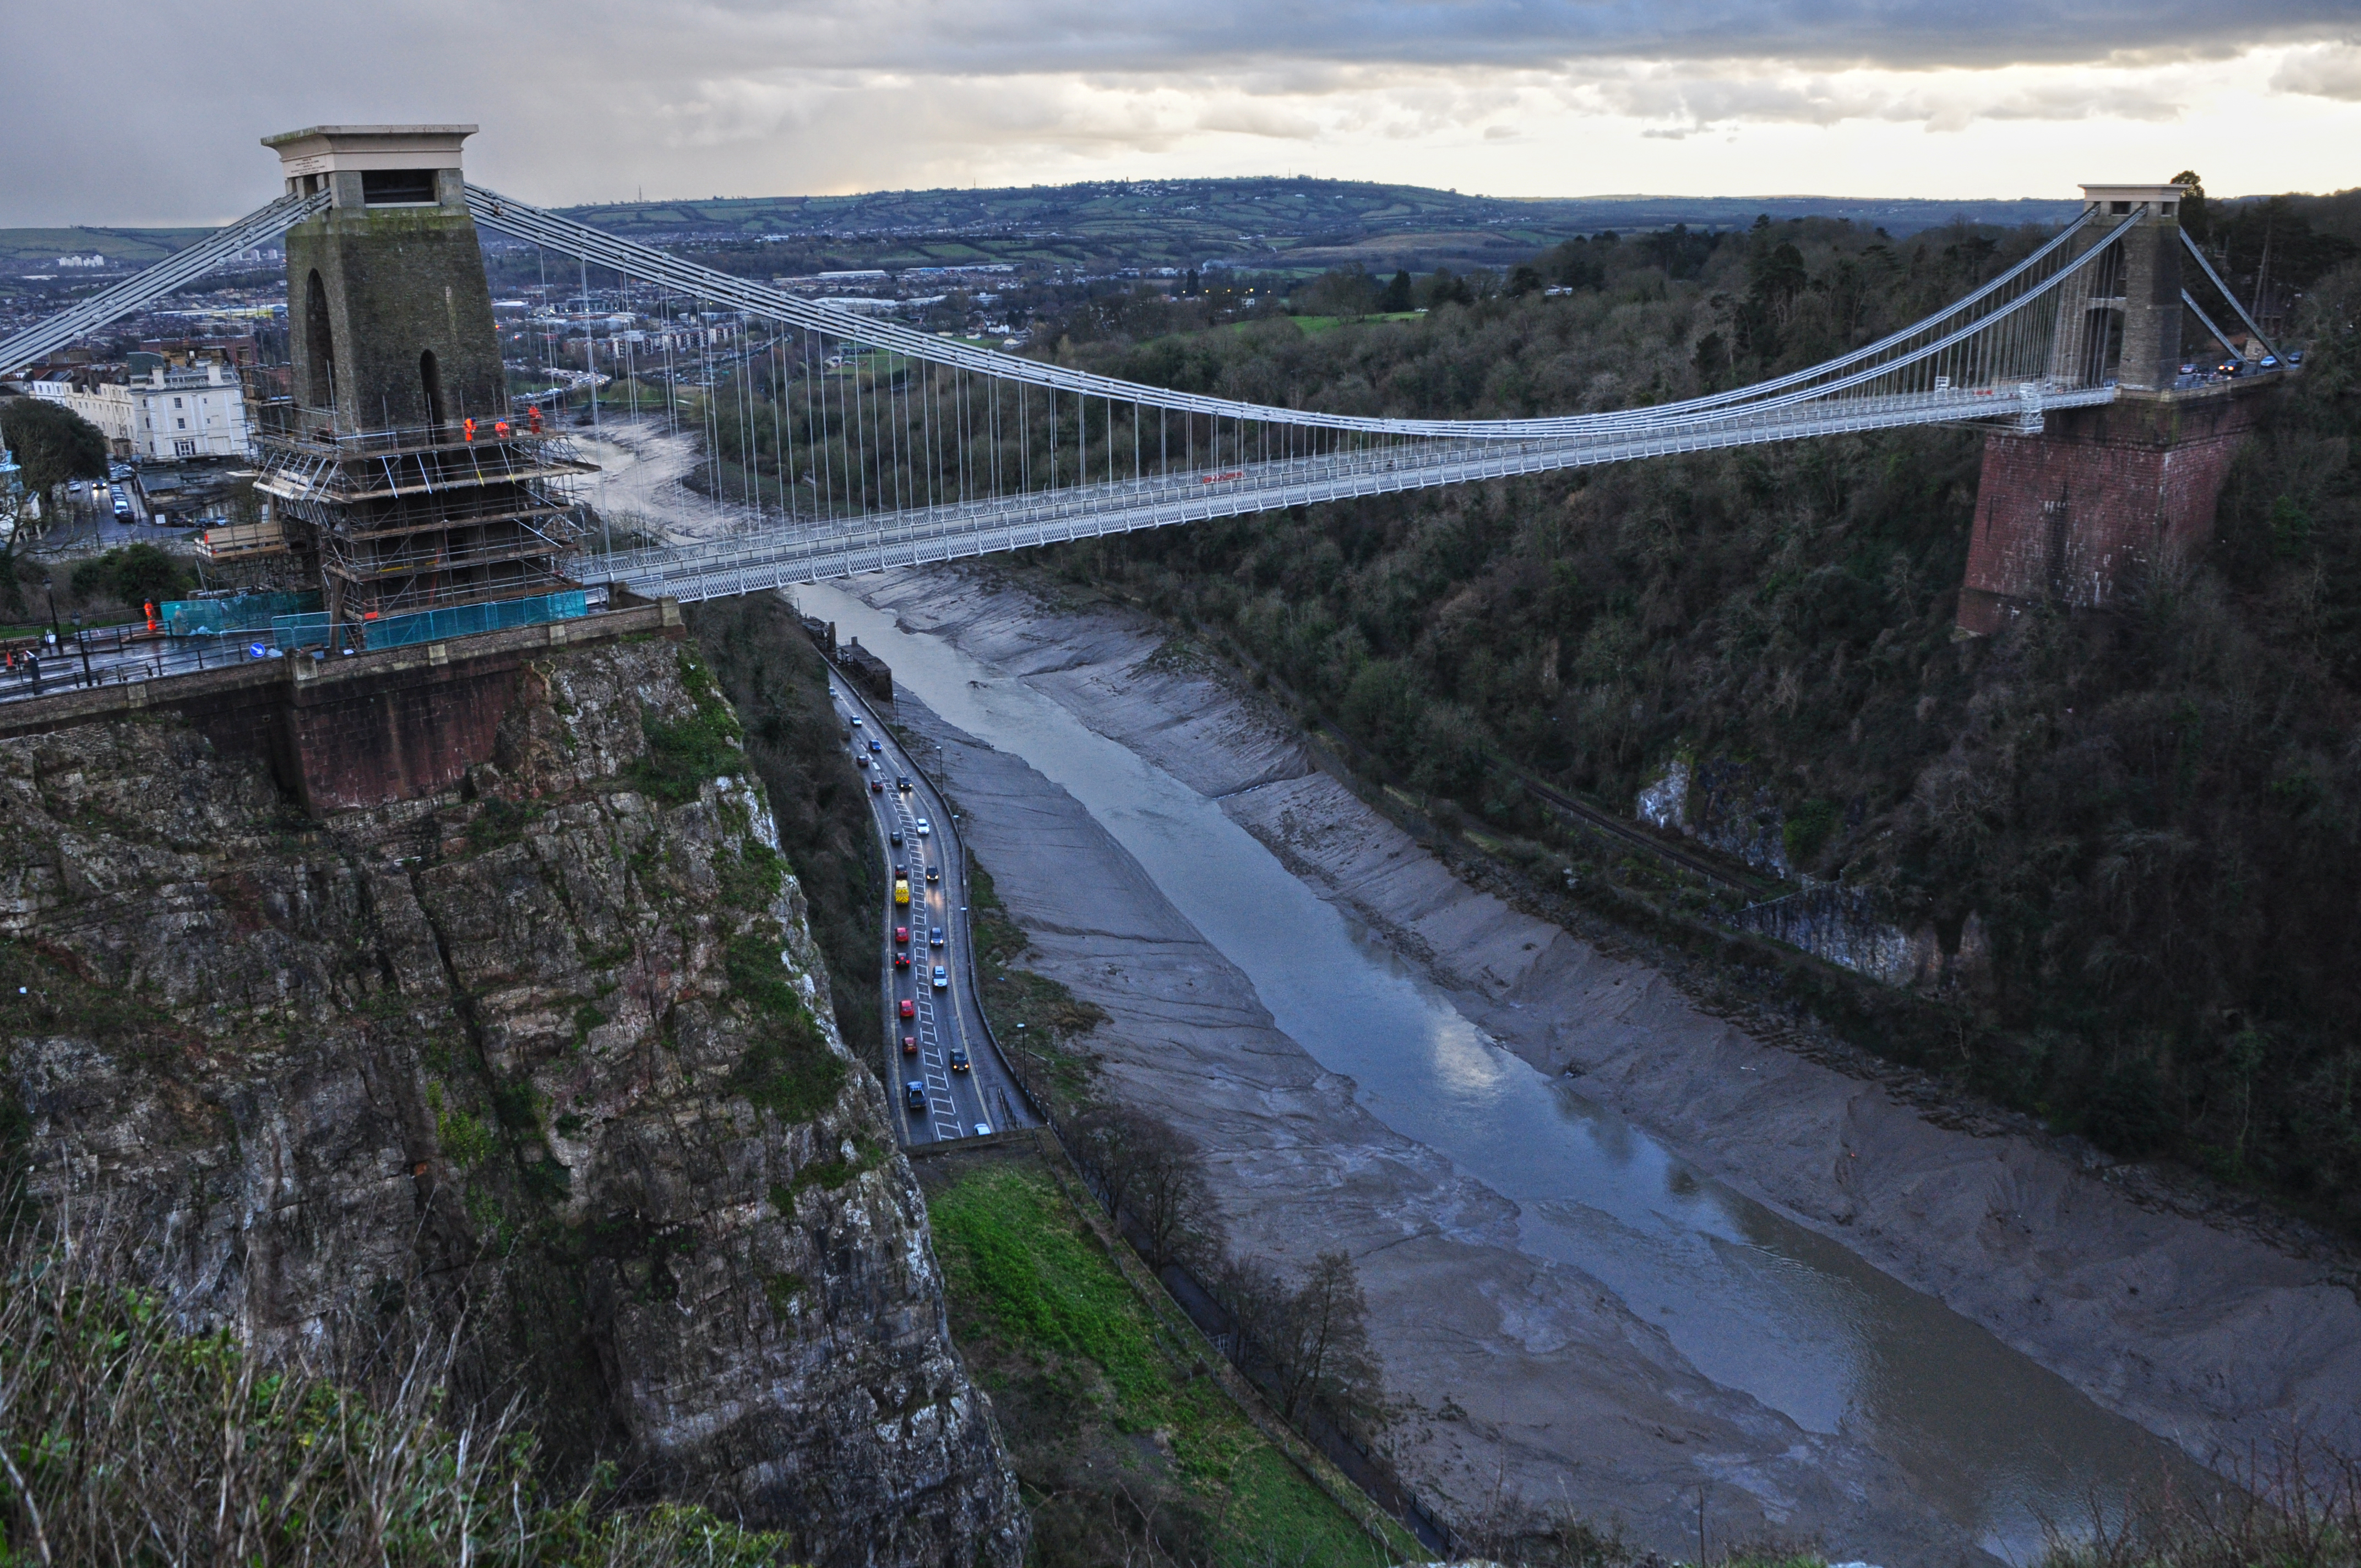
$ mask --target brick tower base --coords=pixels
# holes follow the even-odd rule
[[[1993,433],[1986,442],[1968,565],[1956,619],[1962,632],[1990,635],[2034,603],[2049,602],[2083,609],[2105,609],[2134,569],[2167,545],[2199,551],[2213,538],[2220,489],[2232,459],[2279,375],[2165,394],[2125,392],[2111,405],[2052,412],[2042,433]]]

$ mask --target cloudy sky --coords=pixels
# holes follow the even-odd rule
[[[473,178],[541,203],[1289,172],[1415,182],[1510,196],[1617,193],[2061,196],[2078,181],[2159,179],[2194,166],[2218,193],[2361,185],[2361,0],[546,0],[187,1],[172,5],[5,0],[0,6],[0,90],[10,111],[0,153],[0,225],[216,223],[262,203],[277,186],[260,136],[320,122],[473,121],[484,127],[467,152]]]

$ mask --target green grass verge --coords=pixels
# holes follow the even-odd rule
[[[972,1371],[993,1397],[1035,1520],[1040,1568],[1125,1560],[1148,1539],[1180,1560],[1248,1566],[1271,1562],[1340,1568],[1394,1561],[1256,1430],[1205,1369],[1203,1347],[1176,1342],[1160,1327],[1044,1171],[1012,1161],[969,1168],[929,1189],[929,1212],[944,1270],[953,1331]]]

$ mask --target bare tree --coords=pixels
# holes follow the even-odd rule
[[[1378,1365],[1367,1342],[1366,1301],[1349,1253],[1335,1249],[1320,1254],[1288,1303],[1282,1343],[1273,1352],[1280,1363],[1282,1401],[1290,1419],[1301,1420],[1317,1402],[1341,1416],[1361,1416],[1375,1410],[1380,1402],[1382,1385]]]
[[[1170,1128],[1158,1125],[1136,1146],[1129,1189],[1133,1219],[1150,1266],[1159,1270],[1186,1257],[1218,1257],[1224,1252],[1221,1218],[1201,1173],[1196,1146]]]

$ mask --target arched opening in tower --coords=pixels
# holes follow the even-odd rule
[[[336,406],[335,362],[326,291],[320,272],[315,269],[309,271],[305,288],[304,319],[306,391],[318,406],[332,410]]]

